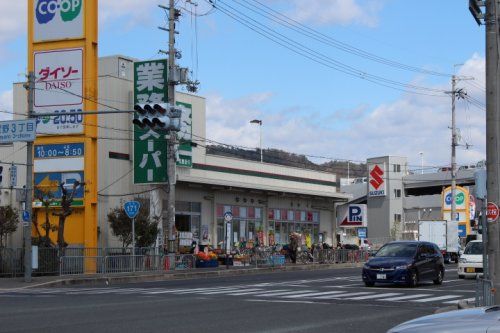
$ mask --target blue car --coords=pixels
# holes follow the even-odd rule
[[[402,284],[414,287],[418,285],[419,281],[427,280],[431,280],[436,284],[442,284],[444,276],[444,259],[437,245],[429,242],[411,241],[397,241],[388,243],[379,249],[374,256],[363,266],[362,275],[362,279],[367,287],[374,286],[375,283],[385,283]]]

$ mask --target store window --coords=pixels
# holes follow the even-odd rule
[[[183,233],[183,235],[191,235],[193,241],[199,242],[200,238],[201,216],[201,203],[197,202],[184,202],[180,201],[176,203],[176,207],[175,226],[178,233]]]
[[[289,241],[289,235],[294,232],[302,234],[303,240],[306,244],[310,245],[319,241],[319,229],[320,215],[318,211],[291,210],[283,209],[269,209],[268,213],[269,223],[268,231],[269,245],[280,244],[287,244]]]
[[[258,207],[239,206],[221,205],[217,205],[217,243],[222,246],[224,241],[224,212],[231,212],[233,215],[231,235],[231,243],[243,246],[251,247],[258,243],[263,244],[264,240],[262,214],[262,208]]]

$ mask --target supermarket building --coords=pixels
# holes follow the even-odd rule
[[[224,212],[232,211],[233,218],[233,228],[231,232],[233,241],[256,240],[268,245],[288,243],[288,234],[295,231],[310,235],[310,242],[324,241],[334,245],[337,232],[336,221],[336,205],[347,201],[350,195],[338,193],[339,183],[335,174],[208,154],[205,147],[206,130],[205,98],[179,92],[175,98],[179,101],[192,105],[192,132],[193,138],[192,167],[177,166],[176,205],[176,228],[179,233],[188,231],[197,242],[217,245],[223,240]],[[151,190],[159,185],[133,185],[133,147],[132,114],[120,114],[98,115],[98,220],[96,233],[99,247],[115,247],[121,244],[112,234],[106,218],[109,211],[138,196],[149,199]],[[133,109],[133,59],[121,56],[99,58],[99,110]],[[11,205],[18,209],[23,209],[25,176],[26,150],[24,142],[0,146],[0,160],[4,167],[0,198],[0,205]],[[23,83],[15,83],[14,88],[14,118],[22,118],[27,109],[27,98]],[[80,235],[82,226],[76,225],[69,215],[66,225],[65,237],[68,244],[74,247],[83,246]],[[22,247],[22,227],[17,230],[8,240],[7,247]],[[8,177],[10,163],[17,165],[17,184],[10,189]],[[161,200],[162,219],[166,218],[166,202]],[[57,232],[52,232],[50,236],[55,239]],[[35,159],[35,174],[37,171],[37,163]],[[76,208],[74,215],[80,214]]]

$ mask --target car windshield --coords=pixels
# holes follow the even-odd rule
[[[417,247],[417,243],[411,243],[407,244],[403,243],[394,243],[392,244],[388,244],[384,246],[376,253],[376,257],[414,257]]]
[[[483,243],[481,242],[470,242],[466,247],[464,251],[464,254],[475,255],[482,255],[483,253]]]

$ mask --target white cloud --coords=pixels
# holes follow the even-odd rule
[[[16,38],[26,33],[27,27],[27,1],[0,1],[0,44],[5,42]]]
[[[12,116],[5,112],[3,111],[12,112],[13,108],[13,90],[9,90],[7,91],[0,92],[0,120],[10,119],[13,117]]]
[[[139,1],[135,0],[101,0],[99,3],[99,19],[100,23],[106,23],[124,17],[128,18],[128,27],[140,24],[150,23],[152,11],[158,9],[157,4],[160,3],[156,0],[143,0]]]
[[[341,110],[343,114],[356,113],[356,118],[339,116],[339,111],[333,110],[327,114],[312,116],[305,115],[301,107],[290,108],[277,113],[268,112],[273,96],[269,92],[231,100],[226,100],[218,95],[207,96],[207,137],[219,142],[250,147],[259,147],[259,132],[256,126],[248,123],[253,118],[263,119],[263,146],[314,156],[322,156],[337,159],[348,159],[356,161],[363,161],[370,157],[387,155],[406,156],[410,165],[417,167],[421,164],[419,152],[424,152],[424,165],[448,165],[450,161],[451,132],[449,128],[451,124],[451,100],[450,96],[434,97],[418,95],[403,95],[400,99],[374,107],[359,105],[350,110]],[[457,160],[459,164],[475,162],[485,158],[485,112],[469,105],[462,100],[458,100],[456,109],[457,123],[462,139],[457,150]],[[464,87],[476,100],[484,102],[484,91],[477,87],[484,87],[484,59],[474,54],[462,67],[458,74],[462,76],[474,76],[476,81],[460,81],[458,87]],[[329,124],[335,124],[335,117],[340,118],[345,125],[340,129]],[[450,90],[450,84],[434,87],[445,90]],[[472,145],[469,150],[464,149],[466,144]],[[326,160],[315,159],[316,163]],[[476,85],[467,85],[472,82]]]
[[[301,22],[308,22],[318,24],[339,24],[344,25],[353,24],[357,24],[369,26],[376,26],[378,22],[377,15],[382,6],[382,0],[310,0],[306,1],[300,0],[293,0],[292,2],[294,7],[289,14]]]

